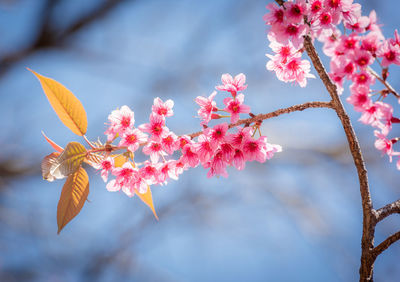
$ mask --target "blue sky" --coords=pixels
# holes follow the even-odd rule
[[[361,207],[355,170],[347,149],[342,129],[334,113],[321,109],[312,109],[266,121],[261,128],[271,143],[282,144],[284,151],[266,164],[249,164],[245,171],[229,170],[230,178],[207,178],[205,170],[198,168],[185,172],[179,181],[153,188],[154,200],[161,220],[157,223],[143,204],[120,193],[109,193],[96,171],[90,171],[91,182],[89,199],[81,213],[57,237],[56,212],[62,182],[46,183],[38,173],[9,181],[0,197],[0,206],[4,211],[0,217],[0,277],[38,281],[292,281],[355,281],[358,276],[361,230]],[[88,116],[88,137],[92,139],[103,138],[108,114],[114,109],[126,104],[134,110],[137,123],[147,122],[154,97],[175,100],[174,116],[168,120],[168,126],[178,134],[200,130],[194,98],[199,95],[210,95],[223,73],[245,73],[247,77],[246,104],[250,105],[253,113],[262,113],[309,101],[328,101],[328,96],[319,80],[311,80],[306,88],[280,82],[265,67],[269,50],[263,18],[267,1],[126,1],[105,17],[75,34],[64,48],[42,50],[17,63],[0,78],[0,111],[3,121],[0,134],[0,143],[3,147],[0,158],[14,157],[16,166],[30,165],[38,168],[42,157],[50,153],[51,149],[41,136],[41,130],[62,146],[78,138],[62,125],[49,105],[37,80],[24,67],[29,67],[64,84],[82,101]],[[28,44],[35,34],[34,27],[43,1],[22,0],[18,1],[0,1],[0,56]],[[359,115],[347,105],[365,155],[373,197],[377,207],[399,197],[399,175],[395,168],[373,148],[373,133],[369,128],[357,122]],[[360,1],[366,14],[375,9],[388,37],[399,27],[395,1],[376,1]],[[63,27],[93,7],[97,1],[61,1],[54,16],[56,27]],[[395,281],[400,275],[397,265],[400,248],[396,245],[377,260],[375,270],[376,280]],[[383,222],[377,233],[377,242],[394,231],[400,222],[395,218]],[[400,89],[399,81],[392,79],[393,87]]]

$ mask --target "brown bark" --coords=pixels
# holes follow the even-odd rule
[[[362,248],[360,275],[360,281],[373,281],[373,268],[374,258],[372,252],[374,245],[374,234],[376,222],[375,210],[373,208],[368,182],[367,173],[360,146],[349,118],[338,95],[336,87],[328,75],[315,49],[309,36],[304,36],[304,47],[312,62],[319,76],[329,93],[332,99],[333,108],[336,112],[342,124],[349,146],[350,151],[356,168],[359,180],[360,190],[363,212],[363,232],[361,244]]]

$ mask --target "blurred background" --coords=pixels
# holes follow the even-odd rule
[[[245,73],[247,77],[246,104],[250,105],[253,113],[262,113],[308,101],[328,101],[328,95],[319,80],[311,80],[305,89],[280,82],[265,67],[269,51],[263,15],[268,1],[220,0],[216,1],[116,0],[0,0],[0,147],[0,281],[358,281],[362,216],[358,180],[340,123],[333,112],[325,109],[311,109],[265,121],[262,130],[271,143],[282,144],[284,151],[265,164],[249,163],[244,171],[229,170],[229,178],[206,178],[207,171],[201,168],[192,169],[183,174],[177,182],[171,181],[167,186],[153,186],[153,197],[160,220],[156,221],[147,207],[137,198],[128,198],[122,193],[108,193],[97,171],[90,170],[90,191],[88,200],[80,214],[57,236],[56,212],[63,181],[47,182],[42,179],[40,169],[41,158],[53,151],[40,134],[42,130],[61,146],[80,139],[63,126],[50,106],[36,78],[24,68],[29,67],[66,85],[82,101],[88,116],[88,138],[104,140],[105,123],[109,112],[125,104],[134,110],[137,124],[147,122],[154,96],[175,101],[174,116],[168,120],[169,127],[179,135],[200,130],[194,98],[199,95],[208,96],[219,83],[222,73]],[[399,172],[373,146],[374,139],[372,129],[357,122],[359,115],[346,104],[359,137],[367,165],[374,204],[377,208],[400,197]],[[396,0],[362,2],[364,15],[375,9],[386,36],[391,36],[399,24]],[[379,257],[375,265],[376,281],[400,281],[400,245],[396,244]],[[399,219],[393,216],[378,225],[375,242],[381,241],[400,227]],[[390,80],[395,89],[400,89],[399,72],[393,69]],[[393,134],[399,136],[399,129],[394,127]]]

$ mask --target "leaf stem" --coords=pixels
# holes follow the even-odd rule
[[[85,140],[92,149],[96,149],[96,147],[87,139],[86,135],[83,135],[84,140]]]

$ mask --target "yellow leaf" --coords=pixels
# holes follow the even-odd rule
[[[89,181],[88,176],[85,170],[81,166],[76,172],[68,177],[62,189],[61,196],[57,208],[57,215],[58,233],[79,213],[83,206],[86,200],[89,193]]]
[[[62,122],[74,133],[78,135],[82,136],[86,133],[87,129],[87,117],[84,108],[79,100],[75,97],[73,93],[60,83],[50,78],[43,76],[28,68],[39,80],[46,95],[51,105]]]
[[[124,163],[125,163],[130,160],[123,154],[119,155],[112,155],[113,158],[114,156],[114,166],[117,167],[122,167]]]
[[[67,144],[64,150],[57,159],[56,164],[52,167],[50,171],[53,175],[57,173],[67,176],[73,173],[80,167],[86,156],[86,148],[81,144],[77,142],[71,142]]]
[[[151,209],[156,219],[159,220],[159,219],[156,213],[153,202],[152,197],[152,195],[150,187],[148,186],[147,192],[143,194],[137,193],[136,193],[141,200]]]

